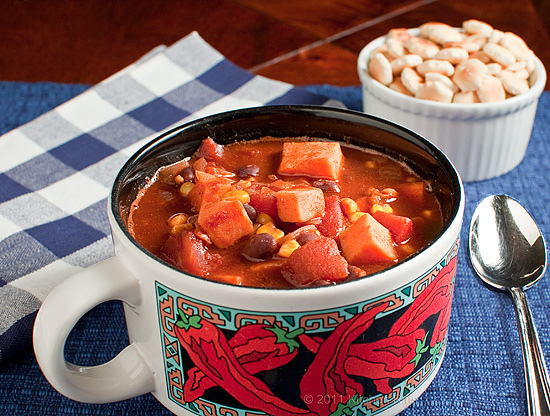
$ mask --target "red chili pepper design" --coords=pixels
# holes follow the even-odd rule
[[[311,352],[315,354],[318,352],[320,346],[323,341],[323,338],[315,336],[311,336],[305,333],[298,336],[299,339],[302,345],[303,345]]]
[[[387,382],[378,382],[378,380],[393,379],[404,377],[412,373],[415,367],[415,358],[417,355],[417,340],[421,340],[425,338],[425,331],[421,328],[407,335],[396,335],[370,343],[354,344],[350,347],[349,356],[345,361],[345,370],[350,375],[365,377],[374,380],[378,388],[381,393],[389,394],[392,390]]]
[[[304,332],[303,327],[289,332],[278,326],[271,326],[264,324],[249,324],[240,328],[228,342],[238,361],[249,374],[255,374],[259,372],[281,367],[290,362],[297,355],[299,344],[294,338]],[[187,372],[188,377],[184,386],[184,397],[187,402],[191,402],[202,396],[207,389],[216,386],[216,383],[209,378],[198,367],[193,367]]]
[[[226,338],[218,327],[197,315],[187,316],[183,311],[178,310],[180,318],[176,323],[175,332],[179,341],[188,354],[195,365],[207,376],[218,385],[223,388],[244,406],[276,416],[313,415],[309,411],[295,407],[281,400],[259,379],[248,373],[238,361]]]
[[[434,328],[433,334],[431,338],[430,345],[433,348],[436,344],[442,342],[447,332],[448,326],[450,319],[451,312],[452,306],[452,292],[453,288],[451,288],[451,292],[448,297],[447,304],[440,314]]]
[[[436,278],[415,300],[410,306],[406,313],[397,320],[392,327],[389,333],[388,338],[400,335],[404,336],[411,335],[410,341],[416,340],[415,355],[411,363],[414,366],[407,366],[411,373],[419,362],[421,355],[430,348],[426,345],[426,337],[413,336],[419,329],[423,322],[431,316],[439,313],[438,319],[431,337],[430,346],[433,348],[437,343],[442,341],[446,333],[451,311],[453,285],[456,268],[457,258],[455,257],[440,271]],[[378,391],[385,394],[389,394],[392,390],[389,384],[390,378],[394,378],[392,374],[386,377],[374,380],[376,386]],[[408,375],[404,373],[401,377]]]
[[[449,302],[456,268],[457,259],[455,256],[438,274],[436,278],[415,300],[408,309],[407,312],[396,321],[389,332],[389,336],[398,334],[403,335],[412,332],[420,327],[421,324],[429,317],[441,311],[447,307]]]
[[[384,302],[340,324],[320,346],[314,359],[309,366],[300,383],[301,396],[311,410],[321,415],[328,415],[337,410],[339,403],[345,402],[357,394],[362,395],[363,389],[361,384],[349,377],[344,368],[345,359],[347,358],[351,343],[359,336],[370,327],[377,314],[385,310],[390,302]],[[306,400],[313,398],[322,396],[323,400]]]

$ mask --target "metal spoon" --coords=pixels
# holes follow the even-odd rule
[[[529,415],[550,415],[550,393],[548,372],[534,323],[523,289],[527,289],[542,277],[546,268],[547,259],[545,243],[541,233],[535,222],[523,206],[513,199],[505,195],[493,195],[484,199],[476,209],[471,220],[469,236],[469,253],[472,266],[481,279],[490,286],[503,290],[508,290],[514,303],[522,345]]]

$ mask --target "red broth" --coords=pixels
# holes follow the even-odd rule
[[[132,205],[128,220],[129,233],[147,250],[177,268],[192,274],[218,281],[245,286],[279,288],[329,285],[364,277],[398,263],[427,245],[443,228],[443,218],[439,202],[431,190],[432,185],[417,175],[404,163],[376,151],[318,139],[266,137],[256,141],[238,142],[222,146],[207,137],[193,156],[158,170],[154,177],[139,193]]]

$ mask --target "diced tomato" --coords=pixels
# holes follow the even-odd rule
[[[343,162],[343,156],[339,142],[284,142],[283,149],[282,159],[277,173],[298,176],[306,176],[315,178],[328,179],[334,180],[338,179]]]
[[[325,207],[324,196],[321,189],[313,187],[302,188],[293,188],[277,191],[275,195],[277,200],[277,210],[279,218],[284,222],[301,223],[305,222],[323,215]]]
[[[199,147],[195,153],[195,156],[199,158],[204,157],[207,161],[211,161],[218,162],[222,160],[223,156],[223,147],[215,143],[212,138],[208,137],[208,138],[204,139]]]
[[[236,200],[221,200],[204,204],[199,212],[197,222],[216,246],[220,248],[226,248],[232,245],[238,240],[243,237],[250,234],[253,230],[253,224],[248,215],[241,202]]]
[[[349,263],[356,265],[365,265],[373,262],[390,261],[395,261],[398,257],[390,231],[382,225],[371,215],[367,213],[340,233],[339,237],[343,254]]]
[[[278,222],[279,220],[277,209],[277,199],[274,191],[264,186],[259,192],[254,193],[250,193],[250,200],[249,204],[255,208],[259,213],[264,213],[270,216],[274,221]]]
[[[193,232],[186,231],[184,232],[170,236],[163,247],[162,251],[168,258],[170,262],[180,269],[192,274],[205,277],[209,272],[213,264],[213,255],[209,253],[201,240],[195,236]]]
[[[293,285],[299,287],[308,286],[318,281],[327,281],[336,282],[344,280],[348,275],[348,264],[346,260],[340,253],[337,244],[332,238],[324,237],[320,237],[308,242],[294,251],[289,257],[283,266],[281,271],[285,279]]]
[[[325,198],[325,211],[321,221],[317,226],[318,230],[325,236],[333,238],[337,237],[340,232],[345,228],[345,218],[342,209],[339,196],[335,195],[332,195]]]
[[[400,216],[393,214],[381,211],[377,211],[372,215],[377,221],[389,230],[393,238],[396,243],[401,244],[409,240],[412,234],[413,228],[413,223],[411,219],[404,216]]]

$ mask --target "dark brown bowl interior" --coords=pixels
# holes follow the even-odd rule
[[[403,160],[422,177],[434,184],[434,190],[441,203],[446,222],[442,234],[458,211],[460,203],[460,179],[456,171],[445,155],[427,140],[407,129],[386,120],[354,111],[314,106],[274,106],[243,109],[218,114],[197,120],[175,128],[148,143],[129,159],[117,176],[111,194],[111,208],[120,226],[125,229],[128,210],[138,191],[161,166],[173,163],[192,154],[203,139],[209,136],[222,145],[236,141],[259,139],[264,136],[287,137],[309,136],[339,141],[384,152],[399,160]]]

